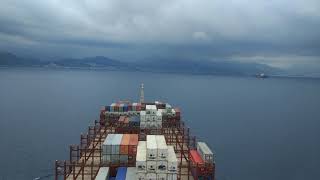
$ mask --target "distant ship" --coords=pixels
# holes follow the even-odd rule
[[[268,78],[268,76],[266,74],[262,73],[258,74],[256,74],[256,77],[259,78]]]

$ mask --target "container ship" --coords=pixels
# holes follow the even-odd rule
[[[205,142],[198,141],[196,136],[192,135],[189,127],[184,123],[180,109],[172,107],[169,103],[165,103],[157,101],[153,102],[144,102],[144,88],[142,83],[140,91],[140,100],[137,104],[129,101],[119,101],[103,107],[100,111],[100,119],[94,121],[94,125],[88,127],[88,133],[80,135],[80,145],[70,145],[69,152],[69,160],[55,160],[55,180],[120,180],[215,180],[215,154]]]

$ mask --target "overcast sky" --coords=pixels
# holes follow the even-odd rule
[[[247,62],[258,62],[284,68],[296,67],[304,69],[320,67],[320,0],[125,0],[0,0],[0,50],[25,55],[44,58],[77,57],[101,55],[126,60],[152,59],[152,57],[200,59],[221,60],[233,60]]]

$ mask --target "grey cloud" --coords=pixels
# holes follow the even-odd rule
[[[259,0],[255,1],[241,0],[226,1],[222,0],[165,0],[161,1],[145,0],[134,1],[114,0],[48,0],[44,1],[36,0],[21,1],[15,0],[2,0],[0,8],[0,47],[4,49],[13,49],[22,52],[29,48],[35,55],[39,54],[43,56],[75,55],[82,56],[98,54],[127,59],[137,59],[152,56],[162,56],[215,59],[231,59],[235,57],[259,57],[320,56],[320,0],[284,0],[280,1],[272,0]],[[268,64],[268,57],[264,60],[256,60]],[[29,47],[24,47],[26,42]],[[274,61],[269,61],[271,65]]]

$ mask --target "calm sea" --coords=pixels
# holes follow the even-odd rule
[[[310,79],[278,78],[260,79],[245,77],[205,76],[127,72],[118,72],[71,70],[0,69],[0,180],[12,180],[31,179],[52,174],[55,159],[68,159],[68,145],[79,143],[80,133],[86,132],[88,126],[97,118],[101,106],[122,99],[138,100],[139,84],[144,82],[146,99],[152,101],[156,100],[167,101],[173,105],[181,107],[184,119],[199,138],[208,142],[211,147],[215,150],[217,158],[217,178],[223,180],[271,180],[283,180],[320,179],[320,80]]]

